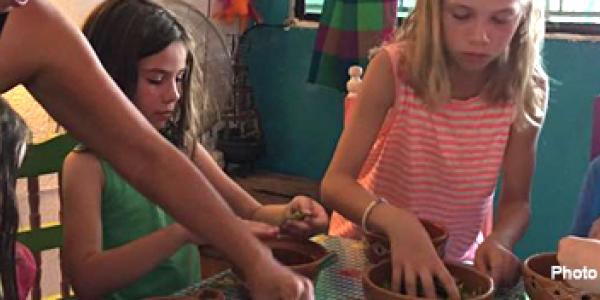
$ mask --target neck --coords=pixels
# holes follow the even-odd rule
[[[449,70],[449,77],[451,85],[451,99],[465,100],[480,95],[484,88],[489,78],[489,72],[487,69],[475,71],[470,71],[462,69],[456,66],[451,66]]]

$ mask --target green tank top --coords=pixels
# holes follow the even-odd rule
[[[173,223],[172,218],[165,213],[160,207],[149,201],[115,172],[113,168],[105,161],[100,161],[105,179],[102,192],[101,213],[103,236],[103,249],[107,250],[121,246]],[[169,295],[200,281],[200,264],[198,251],[196,245],[190,244],[181,248],[172,256],[162,262],[149,273],[142,277],[134,283],[109,295],[103,299],[141,299],[151,296],[160,296]]]

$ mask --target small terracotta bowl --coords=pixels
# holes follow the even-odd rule
[[[275,239],[264,240],[264,242],[271,250],[275,259],[283,265],[287,266],[291,269],[299,274],[316,281],[321,264],[325,261],[329,253],[322,245],[309,240],[298,240],[286,237],[280,237]]]
[[[367,267],[363,272],[362,279],[365,299],[370,300],[374,300],[419,299],[413,296],[410,296],[391,291],[390,289],[385,287],[391,280],[391,266],[389,260],[385,260],[377,264]],[[457,263],[445,262],[446,266],[454,278],[462,283],[463,292],[469,294],[478,291],[476,295],[465,299],[480,300],[489,300],[493,299],[494,287],[491,277],[469,266]]]
[[[381,234],[375,233],[365,233],[364,236],[368,246],[365,250],[365,254],[371,264],[375,264],[385,259],[389,259],[389,250],[390,246],[388,238]],[[448,237],[448,231],[443,227],[427,220],[421,219],[420,221],[428,233],[439,257],[443,257],[445,253],[445,248]]]
[[[570,286],[563,280],[562,276],[558,276],[553,280],[551,277],[551,266],[560,266],[555,253],[542,253],[532,255],[525,260],[523,267],[523,273],[525,289],[531,300],[573,299],[600,300],[600,295],[596,294],[591,294]]]
[[[265,245],[271,249],[273,256],[278,262],[299,274],[304,276],[316,282],[322,264],[334,253],[331,253],[321,245],[309,240],[299,240],[284,236],[276,238],[262,240]],[[233,271],[240,279],[244,280],[240,270],[234,267]]]

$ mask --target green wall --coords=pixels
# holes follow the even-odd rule
[[[323,175],[333,151],[342,126],[342,94],[332,89],[306,83],[316,30],[295,28],[288,31],[278,28],[265,27],[254,30],[249,34],[250,42],[248,57],[251,79],[266,138],[266,153],[258,164],[265,169],[318,179]],[[557,240],[568,232],[575,203],[581,182],[589,157],[591,129],[591,109],[594,96],[600,94],[600,43],[557,40],[547,40],[544,51],[545,63],[552,78],[549,111],[539,143],[538,159],[532,197],[533,216],[528,232],[516,249],[518,256],[525,257],[534,252],[555,250]],[[262,9],[271,13],[264,15],[267,23],[279,23],[284,19],[287,9],[284,4],[269,2],[272,7]]]

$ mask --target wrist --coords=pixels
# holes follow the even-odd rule
[[[511,251],[514,245],[514,243],[512,243],[511,239],[497,232],[493,232],[484,240],[495,243],[508,250]]]
[[[256,251],[248,252],[246,253],[245,257],[241,257],[241,265],[239,266],[245,278],[251,278],[259,272],[263,272],[266,270],[266,266],[276,263],[271,251],[267,247],[260,243],[258,248],[254,249]]]
[[[251,220],[268,224],[275,226],[279,226],[286,220],[287,216],[288,205],[284,204],[272,204],[270,205],[262,205],[254,209],[250,215],[251,216]]]
[[[370,218],[373,213],[373,211],[379,207],[387,205],[389,203],[383,198],[377,198],[369,203],[365,208],[363,211],[361,218],[361,227],[364,233],[366,234],[373,233],[369,229],[369,224],[375,223],[369,221]]]
[[[391,230],[397,229],[396,224],[399,222],[405,222],[411,220],[418,223],[419,221],[415,215],[406,210],[402,208],[397,207],[393,205],[384,203],[376,206],[371,213],[368,222],[368,227],[373,231],[377,231],[383,233],[388,236],[391,234]]]
[[[170,225],[167,230],[168,230],[167,234],[172,237],[174,237],[177,243],[181,245],[184,245],[191,242],[191,241],[188,230],[180,224],[176,223],[175,223],[171,225]]]

